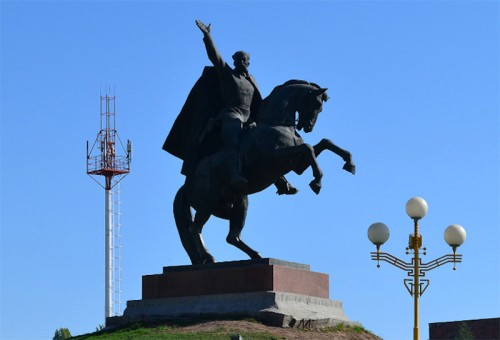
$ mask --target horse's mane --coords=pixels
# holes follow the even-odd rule
[[[297,85],[308,85],[313,87],[317,89],[322,89],[322,87],[315,83],[304,81],[306,80],[302,80],[292,79],[279,86],[278,85],[275,89],[281,88],[286,86]],[[328,94],[327,96],[326,93],[322,95],[322,99],[325,101],[327,101],[329,99]]]
[[[281,85],[280,85],[275,88],[279,88],[291,85],[308,85],[318,88],[316,89],[320,89],[320,86],[314,83],[309,82],[304,80],[293,79],[287,81]]]

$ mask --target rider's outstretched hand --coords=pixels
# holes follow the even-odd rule
[[[195,20],[196,25],[197,25],[204,34],[207,35],[210,33],[211,28],[211,24],[210,24],[207,26],[204,24],[199,20]]]

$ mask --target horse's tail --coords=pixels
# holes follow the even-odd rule
[[[177,228],[182,244],[188,255],[190,259],[193,264],[200,263],[200,259],[191,233],[189,229],[190,226],[193,221],[193,217],[191,212],[191,208],[186,198],[185,191],[185,186],[182,186],[178,191],[175,197],[173,205],[173,209],[175,221]]]

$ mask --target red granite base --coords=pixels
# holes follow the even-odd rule
[[[142,299],[152,299],[208,295],[244,293],[270,291],[274,291],[304,295],[327,299],[329,298],[329,275],[310,271],[309,266],[272,259],[261,259],[257,260],[240,261],[194,266],[165,267],[163,274],[143,276],[142,283],[143,287],[142,294]]]

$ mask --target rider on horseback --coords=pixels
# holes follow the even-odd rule
[[[209,59],[213,64],[217,72],[218,78],[220,82],[222,98],[224,105],[221,111],[217,114],[216,119],[220,124],[222,144],[229,172],[229,185],[235,190],[239,192],[244,191],[247,185],[247,179],[242,175],[241,171],[240,156],[238,152],[241,132],[245,123],[252,122],[260,104],[262,99],[255,80],[248,72],[250,55],[243,51],[238,51],[232,56],[234,66],[234,70],[223,60],[212,39],[210,33],[210,25],[206,26],[200,21],[196,19],[196,24],[204,34],[204,41]],[[275,184],[278,189],[278,194],[295,194],[298,190],[289,184],[283,176]]]

